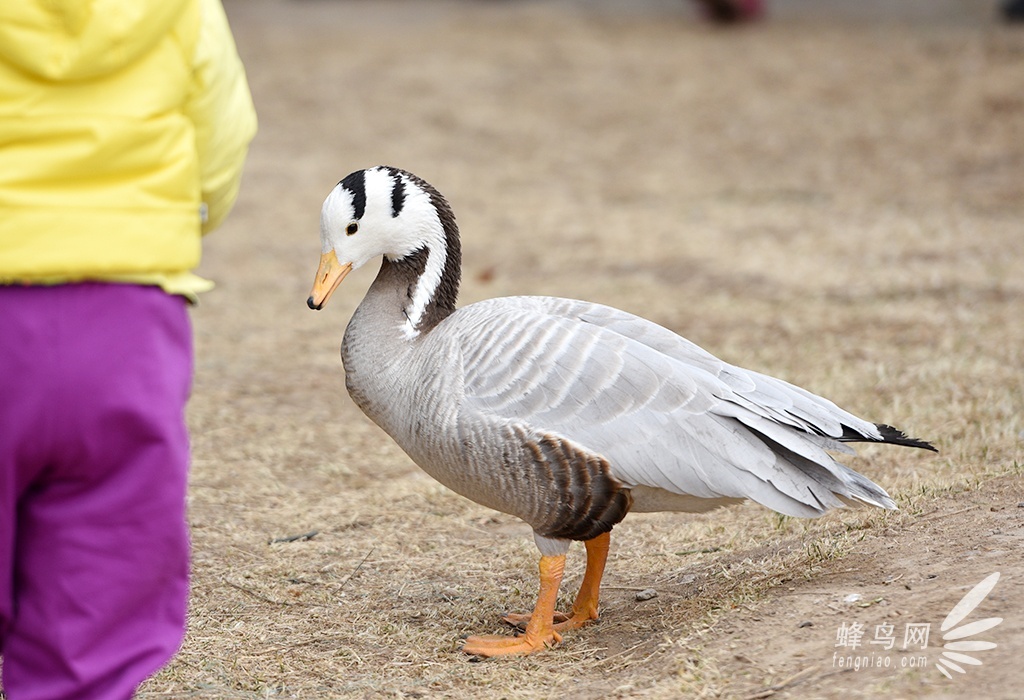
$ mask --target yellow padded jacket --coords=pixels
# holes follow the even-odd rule
[[[112,280],[159,284],[167,290],[191,296],[207,285],[189,272],[199,263],[202,235],[219,225],[235,202],[247,148],[256,131],[256,117],[245,76],[220,0],[0,0],[0,283],[52,283],[82,280]]]

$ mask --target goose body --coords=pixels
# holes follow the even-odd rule
[[[611,530],[630,510],[702,512],[749,498],[786,515],[813,517],[847,503],[862,503],[890,509],[896,506],[882,488],[836,461],[828,452],[852,452],[847,442],[868,440],[934,449],[892,427],[862,420],[825,399],[783,381],[725,363],[671,331],[641,317],[603,305],[550,297],[504,297],[455,308],[461,262],[458,232],[449,205],[435,189],[407,171],[382,167],[352,173],[338,184],[325,201],[321,219],[322,258],[308,305],[320,309],[349,271],[381,255],[381,269],[347,327],[341,349],[347,388],[357,405],[424,470],[447,487],[480,504],[519,517],[532,527],[541,556],[541,591],[533,616],[510,616],[510,622],[526,624],[526,633],[517,637],[470,637],[464,650],[476,654],[529,653],[558,642],[560,633],[597,617],[598,592]],[[555,614],[553,604],[571,540],[587,543],[587,571],[571,615]]]

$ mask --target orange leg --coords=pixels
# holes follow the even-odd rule
[[[593,620],[598,619],[599,590],[604,571],[610,544],[610,533],[605,533],[585,542],[587,561],[583,580],[573,606],[571,615],[555,611],[553,619],[558,623],[552,626],[558,632],[576,629]],[[518,614],[508,614],[504,619],[507,623],[520,627],[529,624],[533,616]]]
[[[497,635],[480,635],[467,638],[463,648],[466,653],[483,656],[527,654],[552,646],[561,641],[561,636],[553,628],[553,619],[558,591],[564,571],[565,555],[542,556],[540,562],[540,590],[535,608],[523,634],[512,637]]]

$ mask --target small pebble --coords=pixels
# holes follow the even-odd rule
[[[653,589],[646,589],[639,592],[635,594],[635,600],[640,602],[650,600],[657,597],[658,595],[657,591]]]
[[[814,626],[812,621],[802,621],[798,626],[798,628],[806,628]]]

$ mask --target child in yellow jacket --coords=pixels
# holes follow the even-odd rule
[[[191,384],[192,346],[186,303],[210,285],[192,273],[199,260],[202,235],[216,227],[232,208],[256,119],[244,73],[220,0],[21,0],[0,6],[0,633],[4,691],[11,700],[125,698],[173,656],[183,637],[189,571],[185,502],[188,443],[183,412]]]

